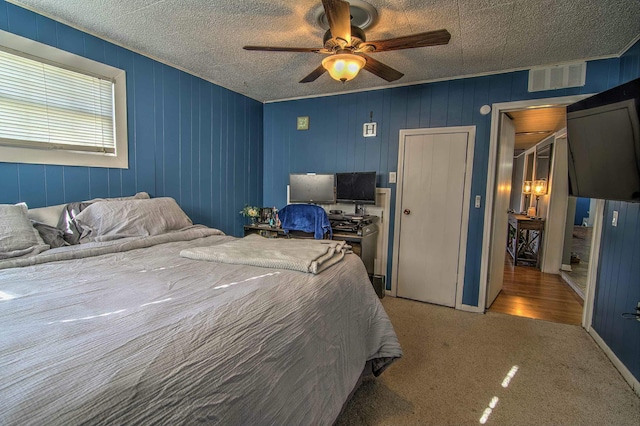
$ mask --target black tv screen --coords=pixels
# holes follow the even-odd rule
[[[640,97],[640,78],[580,101],[567,107],[567,136],[569,160],[569,194],[577,197],[634,202],[640,202]]]
[[[336,173],[336,199],[338,203],[369,204],[375,204],[376,186],[376,172],[354,172],[350,173]]]
[[[335,178],[334,174],[297,173],[295,174],[290,174],[289,181],[290,186],[289,191],[289,202],[292,203],[331,204],[335,203]]]

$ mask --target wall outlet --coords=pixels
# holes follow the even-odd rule
[[[481,204],[481,197],[480,195],[476,195],[475,198],[475,208],[480,208]]]
[[[396,177],[396,172],[389,172],[389,183],[396,183],[397,175]]]
[[[639,323],[640,321],[640,300],[638,303],[637,301],[636,314],[636,319]]]

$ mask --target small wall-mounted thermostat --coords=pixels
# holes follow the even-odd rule
[[[363,136],[366,137],[375,137],[377,132],[377,123],[373,122],[368,122],[370,123],[364,123],[363,128]]]

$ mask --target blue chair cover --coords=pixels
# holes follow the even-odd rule
[[[306,204],[290,204],[281,209],[278,213],[282,228],[286,231],[296,230],[310,233],[314,233],[314,239],[323,239],[325,233],[329,233],[332,238],[332,230],[330,222],[326,213],[322,207],[316,205]]]

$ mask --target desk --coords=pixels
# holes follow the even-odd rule
[[[508,220],[507,250],[513,259],[516,266],[520,263],[532,264],[539,269],[540,265],[542,245],[545,221],[541,219],[533,219],[523,215],[514,214],[510,214]]]

